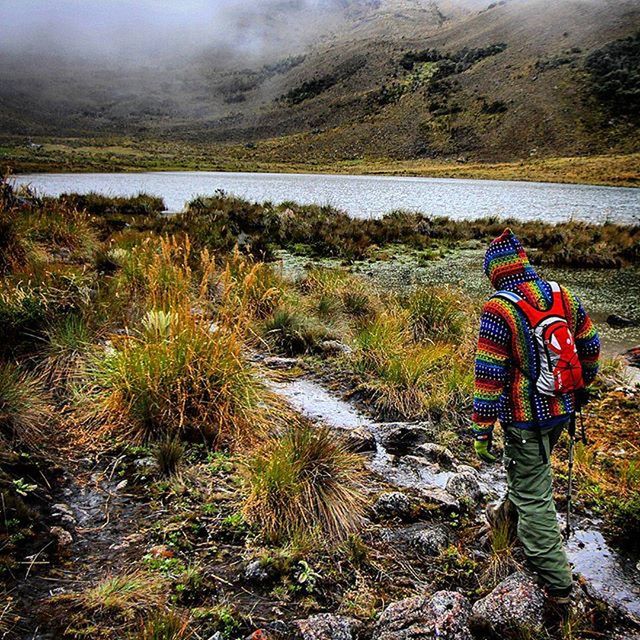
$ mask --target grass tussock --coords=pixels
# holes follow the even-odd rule
[[[359,382],[359,390],[369,396],[380,415],[386,419],[416,419],[428,417],[439,420],[446,416],[449,421],[461,420],[468,407],[473,380],[470,362],[472,347],[470,339],[461,337],[467,326],[452,304],[434,304],[435,293],[419,290],[409,298],[408,309],[400,307],[394,301],[389,309],[363,324],[355,336],[355,348],[350,360]],[[433,340],[424,336],[432,331]]]
[[[54,626],[62,633],[62,637],[86,637],[105,638],[122,637],[140,627],[142,619],[155,614],[166,606],[166,586],[160,577],[138,570],[128,572],[107,577],[86,590],[64,594],[51,598],[48,603],[48,613]]]
[[[363,472],[359,457],[347,451],[330,431],[296,423],[279,436],[274,437],[246,456],[243,464],[246,495],[242,512],[247,522],[258,528],[269,541],[276,542],[311,539],[329,541],[344,540],[357,529],[364,511],[365,501],[359,487]]]
[[[111,344],[93,359],[89,367],[93,385],[90,404],[94,419],[113,428],[118,432],[139,441],[181,437],[199,438],[216,445],[250,437],[258,433],[266,419],[265,398],[268,394],[250,365],[246,362],[238,336],[224,327],[212,325],[211,320],[197,316],[183,305],[168,312],[159,309],[149,311],[132,333],[121,336],[113,336]]]
[[[52,436],[51,430],[56,421],[50,396],[45,387],[41,378],[24,370],[11,362],[0,363],[0,435],[5,443],[14,447],[25,448],[32,451],[41,450]]]
[[[188,619],[174,612],[168,612],[166,613],[158,613],[145,623],[137,636],[135,636],[136,640],[187,640],[194,637],[194,632],[190,628],[190,624]]]

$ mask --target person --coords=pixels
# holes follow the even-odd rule
[[[495,462],[497,458],[492,452],[493,425],[499,420],[504,434],[503,460],[507,476],[507,497],[501,508],[504,514],[513,511],[517,519],[516,532],[528,560],[550,597],[559,602],[567,602],[572,589],[572,574],[563,545],[553,497],[550,455],[563,430],[575,425],[575,412],[587,399],[586,388],[594,379],[598,370],[600,343],[596,329],[577,297],[567,289],[540,277],[530,263],[522,245],[510,229],[505,229],[501,235],[490,243],[484,259],[484,269],[496,292],[485,303],[482,311],[475,365],[475,389],[472,421],[475,453],[485,462]]]

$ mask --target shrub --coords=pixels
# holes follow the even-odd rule
[[[95,386],[88,407],[90,415],[100,423],[139,440],[185,437],[203,438],[211,444],[219,445],[256,433],[264,422],[266,390],[243,356],[241,342],[236,334],[223,327],[214,327],[208,319],[193,314],[187,304],[169,311],[155,310],[148,313],[136,331],[124,336],[113,336],[113,346],[94,358],[90,366],[90,373]]]
[[[10,363],[0,363],[0,437],[6,439],[15,446],[23,446],[33,450],[41,448],[47,441],[44,431],[45,427],[50,428],[55,419],[48,394],[44,388],[41,379],[20,369],[17,365]]]
[[[445,287],[420,287],[401,302],[409,310],[411,326],[416,340],[422,340],[429,339],[439,341],[447,341],[460,338],[467,325],[465,314],[469,312],[471,305],[470,301],[463,301],[460,295]]]
[[[585,68],[590,73],[593,93],[615,112],[636,118],[640,107],[640,75],[637,70],[640,63],[640,31],[629,37],[611,42],[600,49],[594,51],[585,59]]]
[[[264,330],[267,340],[279,350],[290,356],[313,352],[321,341],[329,336],[323,327],[309,320],[305,316],[286,308],[281,308],[276,310],[272,317],[264,323]]]
[[[280,542],[308,537],[318,540],[336,541],[344,539],[359,526],[365,503],[359,487],[363,472],[359,457],[348,452],[332,432],[305,424],[294,424],[279,436],[275,436],[244,458],[243,469],[246,492],[243,513],[247,521],[261,530],[267,539]]]

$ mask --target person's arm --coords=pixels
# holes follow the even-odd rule
[[[593,382],[597,374],[599,368],[600,350],[600,341],[598,333],[593,323],[580,301],[576,297],[577,307],[577,316],[575,336],[576,347],[579,359],[582,366],[583,379],[586,387]]]
[[[500,398],[504,390],[509,371],[511,353],[511,330],[505,318],[505,307],[509,302],[494,298],[485,303],[481,318],[475,365],[475,385],[472,420],[473,424],[473,434],[476,441],[490,441],[494,425],[498,417]]]

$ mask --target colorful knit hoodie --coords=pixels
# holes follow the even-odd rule
[[[496,421],[526,429],[552,427],[575,410],[573,393],[555,397],[543,395],[536,390],[534,381],[538,377],[536,347],[531,328],[523,312],[513,303],[495,295],[485,303],[481,318],[475,369],[475,386],[473,420],[474,435],[478,439],[486,439],[491,432]],[[511,230],[507,229],[491,243],[485,255],[484,270],[496,291],[511,291],[539,309],[550,309],[552,302],[551,286],[538,275],[529,262],[523,247]],[[585,384],[590,384],[596,376],[600,349],[599,337],[593,324],[579,301],[570,291],[561,286],[567,321],[575,339],[578,355],[582,365]]]

